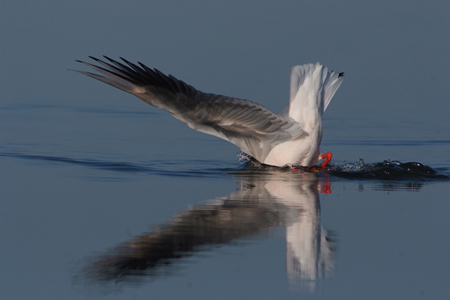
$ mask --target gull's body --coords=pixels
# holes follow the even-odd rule
[[[151,69],[142,64],[138,66],[122,59],[127,65],[105,57],[112,63],[107,63],[94,58],[102,67],[82,62],[105,76],[95,74],[87,72],[79,72],[94,78],[130,93],[151,105],[167,111],[175,117],[193,129],[219,137],[233,143],[246,153],[252,156],[262,163],[275,166],[298,165],[308,167],[313,165],[323,158],[319,152],[322,134],[322,124],[321,117],[339,86],[343,81],[342,73],[331,72],[319,63],[296,66],[292,69],[289,112],[287,116],[276,114],[256,103],[250,101],[212,94],[203,93],[170,75],[168,76],[155,69]]]

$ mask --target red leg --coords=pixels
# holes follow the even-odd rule
[[[332,153],[328,152],[326,153],[325,153],[319,156],[319,159],[325,159],[320,165],[321,167],[325,167],[329,162],[332,158]]]

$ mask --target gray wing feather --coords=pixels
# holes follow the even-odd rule
[[[274,113],[261,105],[250,101],[213,94],[204,93],[170,75],[166,75],[156,69],[151,69],[141,63],[136,65],[122,58],[125,64],[104,56],[110,63],[91,57],[102,66],[98,66],[80,61],[105,76],[103,76],[88,72],[76,71],[132,94],[151,105],[167,111],[175,117],[195,130],[213,135],[229,141],[262,162],[273,147],[285,141],[298,138],[304,133],[300,124],[289,117],[282,116]]]

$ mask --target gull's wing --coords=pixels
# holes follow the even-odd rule
[[[156,69],[151,69],[141,63],[136,65],[122,58],[125,64],[105,57],[110,63],[91,57],[102,66],[79,61],[106,76],[80,71],[76,71],[84,74],[132,94],[149,104],[169,112],[175,117],[195,130],[213,135],[229,141],[262,162],[274,146],[288,140],[299,138],[303,132],[301,124],[288,117],[276,114],[259,104],[246,100],[238,99],[225,96],[204,93],[170,75],[166,75]]]

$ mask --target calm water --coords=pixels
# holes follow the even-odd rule
[[[1,9],[0,138],[0,299],[179,299],[449,299],[450,242],[448,238],[450,177],[450,115],[449,4],[393,1],[379,4],[345,2],[313,4],[296,1],[279,3],[243,2],[211,3],[207,2],[135,3],[78,2],[73,4],[50,1],[45,4],[10,1]],[[323,149],[334,154],[333,166],[326,173],[310,174],[253,168],[239,162],[235,145],[191,130],[166,113],[157,110],[124,93],[68,70],[81,68],[74,60],[102,54],[141,62],[174,75],[200,89],[256,101],[277,112],[287,106],[289,69],[296,64],[319,61],[332,69],[346,72],[345,80],[324,115]]]

